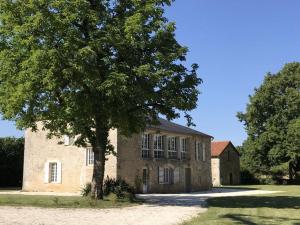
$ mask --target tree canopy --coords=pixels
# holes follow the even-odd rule
[[[243,143],[242,162],[245,167],[254,173],[269,175],[275,174],[290,175],[290,179],[294,179],[296,175],[296,171],[300,168],[300,81],[300,63],[288,63],[282,70],[275,74],[267,74],[262,85],[256,89],[254,94],[250,96],[250,100],[245,113],[238,113],[238,117],[245,125],[248,136],[247,140]]]
[[[43,127],[49,131],[49,137],[65,134],[77,136],[76,144],[84,146],[89,143],[93,146],[95,157],[95,164],[93,180],[100,177],[93,186],[96,190],[95,195],[101,198],[105,153],[109,149],[108,130],[114,128],[127,135],[143,130],[147,123],[156,123],[159,114],[165,115],[168,120],[179,117],[179,111],[183,112],[191,125],[191,118],[188,112],[196,107],[199,92],[197,87],[201,82],[196,73],[198,66],[194,63],[189,70],[185,65],[188,49],[178,43],[175,37],[175,24],[168,21],[164,14],[165,7],[171,5],[172,0],[75,0],[71,1],[49,0],[0,0],[0,111],[5,119],[16,121],[18,127],[37,129],[36,122],[43,121]]]

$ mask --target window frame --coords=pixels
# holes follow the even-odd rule
[[[176,138],[175,136],[169,136],[171,137],[167,137],[167,144],[168,158],[171,159],[176,159],[178,158],[177,153]]]
[[[94,153],[92,147],[87,147],[86,150],[86,165],[89,166],[93,166],[94,164]]]
[[[49,162],[49,172],[48,179],[49,177],[48,183],[58,183],[58,163],[56,162]]]
[[[180,141],[180,159],[183,160],[187,159],[187,138],[181,138]]]
[[[141,145],[141,157],[144,158],[150,158],[150,134],[148,133],[143,133],[141,139],[142,144]]]
[[[153,146],[154,158],[158,159],[163,158],[164,158],[164,154],[163,141],[163,136],[161,135],[154,135],[153,140]]]

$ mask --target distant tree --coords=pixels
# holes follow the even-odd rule
[[[24,138],[18,138],[8,137],[6,138],[0,138],[0,187],[19,187],[22,185],[23,169],[24,142]]]
[[[36,121],[42,121],[43,128],[49,130],[49,137],[66,134],[78,137],[75,144],[81,146],[92,145],[94,153],[94,166],[92,182],[92,197],[103,198],[103,182],[105,157],[112,149],[108,139],[108,133],[111,128],[116,128],[123,134],[128,135],[143,130],[147,123],[157,123],[158,114],[165,115],[168,120],[180,117],[179,111],[184,112],[189,124],[193,123],[188,112],[195,108],[199,92],[196,88],[201,82],[196,73],[198,67],[195,63],[189,71],[184,64],[188,49],[180,45],[175,38],[175,24],[168,21],[164,16],[164,7],[171,4],[172,0],[75,0],[71,1],[51,0],[0,0],[0,111],[6,119],[16,121],[18,127],[37,129]]]
[[[267,74],[262,85],[255,91],[254,95],[250,96],[250,100],[245,113],[238,113],[238,119],[244,123],[249,138],[244,142],[242,149],[242,164],[254,173],[267,174],[275,174],[290,175],[290,179],[294,179],[296,174],[296,168],[300,168],[300,63],[289,63],[281,71],[276,74]]]

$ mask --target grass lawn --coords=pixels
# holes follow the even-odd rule
[[[276,191],[283,191],[283,192],[265,195],[234,197],[227,197],[213,198],[208,200],[208,211],[205,213],[198,216],[187,222],[183,223],[183,225],[200,225],[207,224],[211,225],[230,224],[263,225],[263,224],[300,225],[300,185],[287,186],[265,185],[253,185],[249,186],[237,186],[240,188],[246,188]]]
[[[57,196],[25,195],[15,194],[17,195],[9,194],[0,194],[0,206],[29,206],[40,207],[63,208],[108,208],[123,207],[136,205],[141,202],[135,200],[131,201],[127,199],[119,200],[116,199],[115,195],[110,195],[103,200],[95,201],[88,197],[83,197],[77,196],[67,197]]]

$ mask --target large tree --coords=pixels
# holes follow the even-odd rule
[[[248,137],[243,146],[242,159],[244,166],[248,168],[251,172],[268,175],[275,174],[289,175],[290,179],[294,179],[297,171],[300,167],[300,76],[300,63],[288,63],[282,70],[275,74],[267,74],[262,85],[256,89],[254,94],[250,96],[250,100],[245,113],[238,113],[238,117],[240,121],[244,122]]]
[[[165,115],[167,119],[177,118],[182,111],[190,124],[191,120],[188,112],[196,107],[198,92],[197,87],[201,82],[196,73],[197,65],[193,64],[189,70],[185,65],[187,48],[180,45],[175,39],[175,24],[168,21],[164,16],[165,7],[171,5],[172,0],[76,0],[70,1],[52,0],[0,0],[0,111],[5,119],[15,120],[18,127],[37,130],[37,121],[42,121],[43,128],[49,130],[49,137],[67,134],[77,136],[76,145],[81,146],[92,145],[94,153],[94,169],[92,181],[92,193],[94,198],[103,198],[102,188],[105,162],[105,154],[111,150],[107,132],[112,128],[117,128],[122,134],[127,135],[143,130],[147,123],[157,123],[158,114]]]

